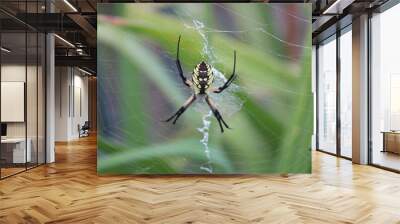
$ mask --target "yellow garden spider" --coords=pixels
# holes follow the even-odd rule
[[[230,129],[230,128],[223,119],[220,113],[213,102],[208,95],[209,92],[220,93],[224,90],[229,87],[236,77],[235,71],[236,63],[236,51],[234,51],[234,59],[233,70],[232,74],[226,82],[221,87],[217,88],[210,88],[211,84],[212,84],[214,79],[214,75],[212,69],[210,65],[203,61],[196,66],[192,74],[192,79],[188,80],[183,74],[183,72],[179,57],[179,53],[181,36],[179,36],[178,41],[177,48],[177,52],[176,63],[179,73],[179,75],[186,86],[193,89],[194,92],[178,111],[164,122],[168,122],[172,120],[174,125],[178,119],[191,104],[196,100],[197,96],[205,99],[217,120],[220,126],[221,132],[224,132],[223,124],[226,128]]]

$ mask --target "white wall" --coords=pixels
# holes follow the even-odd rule
[[[78,69],[70,67],[56,67],[55,98],[55,121],[56,125],[55,138],[56,141],[67,141],[79,138],[78,128],[78,124],[83,125],[88,119],[88,78],[81,72]]]
[[[26,135],[29,140],[31,150],[32,160],[34,163],[38,157],[40,163],[44,163],[44,159],[45,141],[44,136],[45,132],[44,128],[45,124],[44,115],[44,91],[44,75],[40,66],[39,67],[22,64],[3,64],[1,67],[2,82],[22,82],[26,83],[26,106],[24,105],[20,108],[18,108],[20,113],[26,113],[27,117],[27,121],[15,122],[7,122],[7,138],[24,138]],[[14,111],[6,111],[14,109],[3,106],[1,109],[3,113],[17,113]],[[2,98],[8,98],[7,95],[2,95]]]
[[[1,81],[4,82],[26,82],[25,78],[26,74],[26,68],[29,76],[31,74],[36,74],[36,67],[30,66],[25,67],[25,63],[24,65],[12,64],[6,64],[1,66]],[[7,122],[7,133],[8,137],[25,137],[25,122]],[[36,97],[36,90],[33,92],[29,92],[27,93],[28,97]],[[29,121],[34,120],[29,116],[32,114],[28,114],[28,119]],[[1,108],[2,110],[6,110],[6,108]],[[27,126],[31,128],[32,125]],[[30,102],[31,100],[26,99]]]
[[[79,134],[77,128],[78,124],[83,125],[85,121],[88,121],[88,77],[86,76],[81,76],[84,74],[79,72],[77,76],[76,73],[77,69],[76,71],[75,69],[74,82],[74,97],[73,95],[74,101],[74,106],[72,109],[72,115],[71,125],[72,129],[71,130],[71,134],[73,138],[77,138]]]
[[[9,64],[7,65],[2,65],[1,68],[2,81],[20,81],[25,82],[25,73],[26,75],[25,68],[26,70],[25,64],[23,65]],[[28,70],[33,68],[28,66]]]
[[[68,103],[69,97],[68,95],[70,82],[69,72],[69,68],[65,67],[56,67],[55,70],[55,141],[67,141],[68,139],[69,128],[68,121],[69,111],[68,113],[69,101]]]

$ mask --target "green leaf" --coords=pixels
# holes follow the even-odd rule
[[[167,162],[171,159],[185,159],[187,162],[195,164],[201,164],[206,163],[207,159],[199,141],[194,139],[187,139],[165,143],[167,144],[157,144],[141,147],[129,149],[127,148],[118,150],[121,152],[114,154],[103,155],[98,161],[98,171],[100,174],[113,173],[120,173],[121,169],[131,173],[138,173],[141,171],[145,173],[157,172],[158,174],[179,173],[185,172],[189,173],[194,172],[202,172],[199,167],[195,170],[184,170],[181,163],[175,161],[173,162]],[[221,173],[229,173],[233,170],[229,161],[225,157],[223,153],[221,153],[216,149],[212,149],[212,165]],[[103,147],[119,147],[103,142],[99,146],[99,150],[108,150]],[[117,149],[111,149],[112,152]]]

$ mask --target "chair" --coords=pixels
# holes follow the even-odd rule
[[[84,137],[85,137],[89,136],[89,132],[90,126],[89,121],[85,121],[85,122],[81,127],[78,123],[78,126],[79,138]]]

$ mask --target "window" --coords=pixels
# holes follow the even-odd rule
[[[336,153],[336,74],[336,36],[334,36],[319,45],[318,52],[318,108],[318,149],[324,151],[332,153]]]
[[[340,39],[340,123],[340,144],[341,142],[340,150],[340,154],[345,157],[352,158],[352,34],[351,25],[343,30]]]
[[[10,16],[0,12],[0,16],[11,23],[0,23],[0,45],[1,49],[0,66],[0,89],[1,93],[0,102],[2,137],[0,147],[0,178],[4,178],[37,166],[45,162],[45,62],[46,55],[45,48],[45,35]],[[24,12],[33,13],[40,12],[43,1],[36,1],[34,2],[18,2],[20,8],[22,17]],[[4,6],[2,1],[0,6]]]
[[[373,164],[393,169],[400,170],[400,83],[400,65],[398,57],[400,50],[400,33],[397,27],[400,20],[400,5],[397,5],[381,13],[374,15],[371,20],[372,37],[371,56],[372,61],[371,64],[372,68],[371,77],[371,109],[370,113],[371,119],[371,135],[372,145],[371,158]]]

